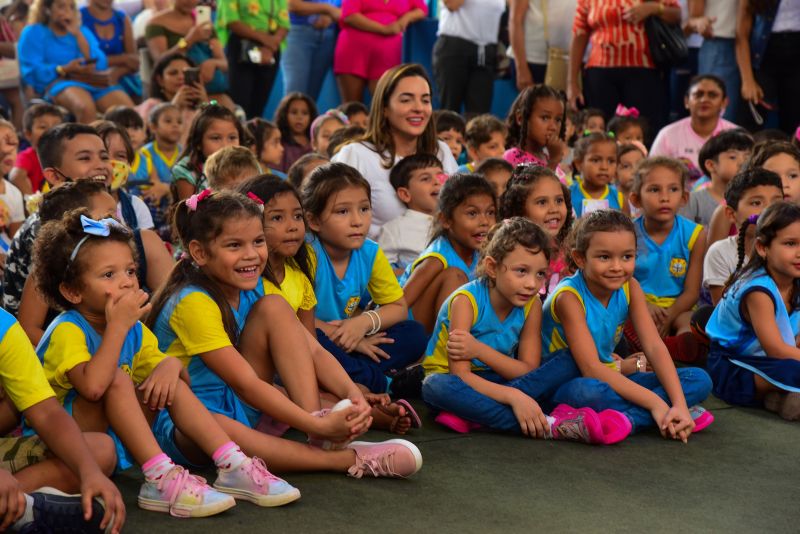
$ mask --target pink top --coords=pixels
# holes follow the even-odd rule
[[[725,130],[737,128],[735,124],[724,119],[720,118],[711,136],[704,138],[698,135],[691,127],[691,117],[687,117],[662,128],[655,139],[650,152],[650,156],[666,156],[678,159],[686,163],[692,176],[695,180],[704,174],[699,168],[698,157],[700,149],[707,140]]]
[[[354,29],[347,26],[344,22],[347,17],[354,14],[359,13],[372,20],[384,25],[394,22],[413,9],[422,9],[427,15],[428,9],[427,3],[423,0],[343,0],[341,10],[340,25],[344,28]]]
[[[38,155],[33,147],[28,147],[28,148],[18,153],[16,161],[14,166],[25,170],[32,187],[33,192],[37,192],[41,190],[44,178]]]
[[[532,164],[546,167],[549,164],[547,160],[540,157],[529,152],[525,151],[518,147],[514,147],[505,151],[503,158],[513,166],[515,166],[522,164]]]

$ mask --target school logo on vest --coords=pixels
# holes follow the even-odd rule
[[[346,304],[344,311],[345,315],[349,317],[353,314],[360,301],[360,296],[354,296],[349,299]]]
[[[676,277],[680,277],[685,276],[687,267],[687,263],[685,259],[681,258],[671,258],[670,265],[669,269],[671,274]]]

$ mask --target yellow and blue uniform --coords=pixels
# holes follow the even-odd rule
[[[312,262],[315,266],[314,290],[317,300],[316,317],[324,322],[346,319],[352,316],[362,302],[366,291],[377,305],[389,304],[403,298],[403,291],[394,274],[387,258],[376,242],[367,239],[360,248],[351,251],[349,262],[344,277],[339,278],[328,255],[319,239],[315,239],[311,242],[312,252]]]
[[[581,181],[575,181],[570,188],[570,192],[572,204],[575,215],[579,218],[586,214],[602,209],[615,209],[621,211],[624,204],[624,198],[621,192],[618,191],[614,185],[607,185],[604,191],[599,197],[595,198],[591,197],[588,192],[584,189]]]
[[[423,366],[426,374],[449,372],[449,365],[446,345],[448,341],[451,321],[451,308],[454,298],[460,295],[466,296],[472,305],[473,313],[473,320],[470,332],[475,339],[510,357],[515,357],[521,332],[531,307],[538,300],[538,296],[531,299],[525,307],[514,307],[505,320],[500,320],[497,316],[490,300],[488,283],[482,279],[477,279],[460,287],[444,302],[438,314],[436,324],[426,350]],[[487,366],[474,358],[470,363],[473,371],[490,370]]]
[[[479,254],[477,250],[473,252],[472,261],[468,264],[460,257],[453,247],[449,239],[445,236],[440,236],[433,241],[420,255],[415,261],[408,265],[399,280],[400,285],[404,286],[408,279],[419,264],[430,257],[434,257],[441,261],[444,269],[452,267],[462,270],[470,281],[475,280],[475,270],[477,266]]]
[[[628,318],[630,298],[629,281],[613,293],[606,307],[590,292],[581,270],[572,276],[563,279],[545,301],[543,308],[542,333],[542,346],[543,360],[546,360],[558,352],[569,348],[563,326],[555,311],[555,303],[558,296],[565,292],[570,292],[578,298],[585,312],[586,322],[593,339],[601,362],[610,367],[614,366],[612,354],[622,335],[624,325]]]
[[[132,194],[140,194],[138,187],[150,185],[150,176],[153,169],[153,162],[149,155],[141,151],[134,152],[134,160],[131,165],[130,174],[127,181],[127,186]],[[132,190],[132,188],[137,188],[136,190]]]
[[[634,223],[639,245],[634,274],[634,278],[639,282],[648,301],[664,308],[670,307],[683,291],[689,264],[691,252],[703,227],[677,214],[671,231],[663,243],[659,245],[648,235],[644,225],[644,217],[637,218]]]
[[[69,310],[56,317],[46,330],[36,350],[44,368],[44,372],[58,399],[68,413],[72,414],[72,405],[78,394],[69,380],[69,372],[77,366],[90,361],[100,347],[103,338],[77,310]],[[159,349],[157,339],[150,330],[138,321],[129,331],[125,337],[118,361],[118,366],[130,376],[134,384],[138,385],[148,377],[165,356]],[[114,439],[117,450],[119,469],[125,469],[133,465],[133,459],[113,432],[108,432]]]
[[[293,259],[289,259],[284,263],[285,276],[279,287],[274,284],[265,278],[262,278],[263,290],[265,295],[269,295],[274,294],[282,296],[289,304],[296,313],[299,309],[306,310],[312,310],[317,305],[317,301],[313,285],[309,279],[297,265]]]
[[[733,404],[758,405],[754,384],[754,374],[759,376],[777,388],[789,392],[800,392],[800,362],[793,359],[777,359],[767,354],[757,336],[750,321],[744,317],[744,297],[754,292],[762,292],[768,295],[774,304],[774,319],[784,344],[796,346],[796,338],[800,333],[800,309],[788,310],[775,282],[762,267],[746,278],[738,280],[728,289],[714,311],[706,326],[706,331],[711,341],[711,348],[708,361],[708,369],[714,381],[714,393],[725,401]]]
[[[167,156],[160,150],[156,141],[145,144],[139,151],[139,154],[151,162],[151,168],[155,167],[158,176],[161,182],[170,184],[172,180],[172,168],[176,162],[179,154],[182,150],[180,146],[176,147],[172,157]]]
[[[41,364],[26,334],[14,317],[4,310],[0,308],[0,383],[13,404],[20,412],[24,411],[40,402],[55,396],[53,389],[48,382]]]

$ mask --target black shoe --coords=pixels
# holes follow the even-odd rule
[[[102,504],[97,499],[93,499],[92,517],[88,522],[84,520],[83,509],[80,495],[69,495],[49,487],[44,487],[30,494],[33,499],[33,521],[23,526],[19,532],[26,534],[101,534],[105,532],[100,526],[105,510]]]
[[[392,381],[389,388],[389,392],[392,399],[408,399],[413,398],[417,399],[421,398],[421,394],[422,382],[424,378],[424,371],[421,364],[417,364],[399,371],[392,376]]]

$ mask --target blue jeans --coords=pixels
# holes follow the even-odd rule
[[[314,100],[318,99],[322,85],[327,73],[332,67],[337,34],[336,24],[320,31],[309,25],[292,25],[287,37],[285,50],[282,57],[281,66],[283,70],[284,94],[291,92],[300,92],[309,96]]]
[[[447,373],[429,374],[423,382],[422,395],[425,402],[435,410],[452,412],[462,418],[493,429],[520,433],[520,426],[511,406],[499,402],[476,391],[457,376]],[[544,410],[549,411],[551,397],[562,384],[581,375],[570,353],[565,352],[555,356],[532,371],[508,382],[492,371],[483,371],[475,373],[480,377],[495,383],[521,391],[538,402]]]
[[[570,381],[560,387],[554,396],[555,403],[561,403],[576,407],[589,407],[599,412],[608,408],[624,413],[633,423],[633,432],[656,426],[650,411],[626,400],[614,391],[606,382],[592,378],[581,377]],[[678,376],[688,407],[695,405],[707,399],[712,387],[712,382],[706,370],[693,367],[677,369]],[[639,385],[655,393],[670,405],[670,400],[654,372],[633,373],[627,377]]]
[[[714,38],[705,40],[699,51],[698,62],[698,74],[712,74],[721,78],[725,84],[729,102],[724,114],[724,118],[731,121],[736,121],[741,99],[741,81],[735,54],[735,38]]]
[[[322,347],[329,352],[336,358],[353,381],[366,387],[373,393],[386,393],[388,388],[387,373],[401,370],[419,361],[423,355],[427,345],[428,337],[422,325],[415,321],[403,321],[385,330],[387,337],[393,339],[395,343],[377,345],[390,356],[389,360],[382,359],[377,363],[368,357],[356,352],[348,353],[333,342],[320,329],[316,330],[318,340]]]

